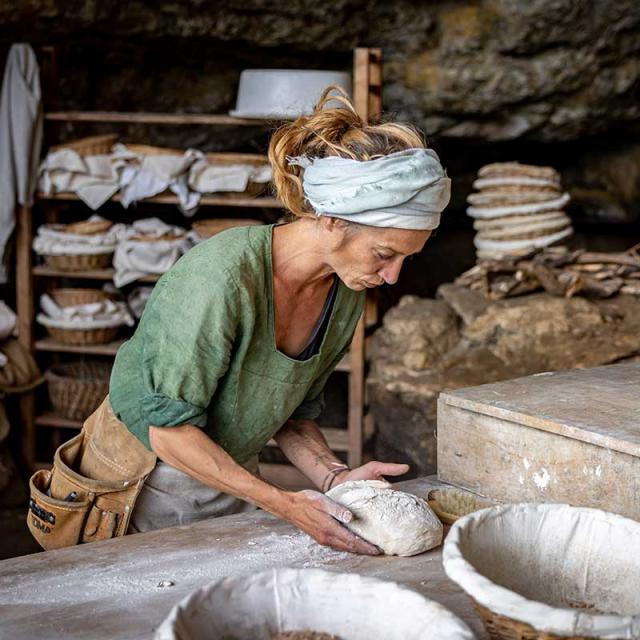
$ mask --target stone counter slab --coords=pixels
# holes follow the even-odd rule
[[[565,502],[576,505],[600,508],[640,520],[640,364],[633,363],[540,374],[441,394],[438,401],[438,478],[502,502]]]

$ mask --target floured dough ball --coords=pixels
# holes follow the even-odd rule
[[[346,525],[353,532],[367,541],[377,546],[387,555],[410,556],[424,552],[441,544],[443,536],[443,528],[440,521],[425,501],[413,495],[392,489],[386,482],[368,480],[346,482],[335,487],[325,494],[330,498],[349,509],[353,514],[353,520]]]

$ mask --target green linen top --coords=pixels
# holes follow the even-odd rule
[[[257,454],[288,419],[316,419],[323,409],[323,390],[327,379],[349,347],[357,322],[364,308],[365,293],[352,291],[339,281],[331,315],[318,352],[307,360],[296,360],[278,351],[275,340],[272,267],[272,237],[274,225],[235,228],[225,231],[191,249],[156,284],[135,333],[118,351],[111,376],[109,395],[114,413],[149,450],[149,426],[172,426],[191,424],[199,426],[240,464],[244,464]]]

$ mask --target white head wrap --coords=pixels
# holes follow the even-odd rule
[[[438,228],[441,211],[447,206],[450,198],[450,183],[436,153],[429,149],[415,148],[393,153],[377,159],[362,161],[334,156],[311,159],[305,156],[289,158],[289,163],[303,167],[304,171],[302,178],[305,197],[318,215],[327,215],[366,225],[407,229],[428,230]]]

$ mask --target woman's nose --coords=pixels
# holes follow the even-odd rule
[[[399,277],[403,262],[403,259],[399,259],[387,265],[377,273],[383,279],[386,284],[395,284]]]

